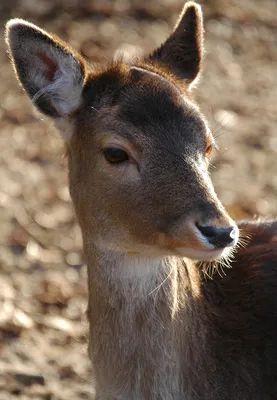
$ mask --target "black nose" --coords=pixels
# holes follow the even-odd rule
[[[196,225],[199,230],[202,234],[204,236],[207,238],[208,242],[218,248],[226,247],[227,246],[231,244],[234,240],[237,234],[237,232],[236,228],[232,226],[227,228],[219,228],[212,226],[201,226],[200,224],[196,223]]]

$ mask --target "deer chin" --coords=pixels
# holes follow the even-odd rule
[[[175,249],[178,256],[188,258],[192,260],[199,261],[207,261],[218,260],[223,257],[227,257],[229,255],[231,248],[229,247],[220,248],[206,249],[198,249],[186,247],[179,247]]]

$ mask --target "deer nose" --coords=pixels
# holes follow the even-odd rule
[[[220,228],[213,226],[203,226],[197,223],[196,222],[196,226],[203,236],[207,239],[209,243],[213,245],[217,248],[221,248],[234,245],[238,234],[238,231],[236,227],[232,226],[225,228]]]

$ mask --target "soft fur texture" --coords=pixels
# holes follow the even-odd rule
[[[175,29],[170,38],[149,56],[130,65],[120,61],[99,70],[88,70],[83,59],[64,43],[31,24],[20,20],[9,22],[7,32],[7,40],[17,76],[35,105],[43,112],[57,121],[67,139],[67,149],[70,191],[83,236],[85,257],[88,265],[89,294],[88,317],[90,325],[89,352],[93,365],[97,400],[275,400],[277,391],[277,261],[277,222],[239,222],[242,248],[237,246],[238,229],[216,196],[207,169],[213,139],[205,119],[192,99],[190,89],[198,78],[201,69],[203,49],[203,32],[201,8],[193,2],[187,2]],[[227,237],[221,248],[212,245],[198,226],[220,230],[233,229],[233,239]],[[105,158],[105,150],[116,147],[126,152],[128,161],[114,165]],[[211,261],[207,263],[196,263],[192,258]],[[219,255],[223,256],[222,260],[212,261]]]
[[[58,41],[45,32],[29,22],[19,19],[15,19],[10,21],[7,25],[7,39],[10,49],[10,53],[14,63],[15,69],[24,88],[31,98],[34,105],[38,107],[41,111],[50,116],[55,118],[62,117],[67,117],[77,110],[81,103],[81,97],[85,75],[84,63],[80,57],[66,45],[62,41]]]
[[[202,14],[200,6],[194,3],[189,1],[185,5],[173,32],[166,42],[159,47],[149,58],[152,61],[157,61],[178,77],[186,80],[187,84],[192,85],[198,79],[201,68],[201,63],[203,56],[203,29]]]

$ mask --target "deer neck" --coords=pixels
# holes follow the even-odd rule
[[[140,254],[134,254],[114,252],[104,252],[91,245],[89,249],[85,248],[85,252],[88,266],[89,289],[89,293],[92,297],[99,296],[106,299],[108,304],[115,306],[117,301],[127,300],[133,307],[146,305],[161,298],[164,302],[165,296],[167,305],[171,308],[173,317],[181,302],[185,301],[185,297],[191,295],[196,297],[199,293],[199,280],[195,266],[191,261],[175,257],[147,257]]]
[[[193,318],[198,290],[197,276],[193,265],[187,265],[180,259],[172,257],[156,258],[148,258],[125,254],[103,253],[95,249],[86,251],[88,266],[89,290],[89,300],[88,315],[90,326],[90,356],[95,367],[96,389],[107,393],[107,398],[152,398],[157,387],[161,390],[161,399],[171,399],[172,394],[167,391],[173,387],[164,382],[165,370],[178,392],[185,393],[179,384],[183,368],[179,355],[183,352],[186,336],[191,340],[191,323],[195,324]],[[124,397],[121,397],[122,382],[124,382]],[[192,346],[187,342],[188,348]],[[138,397],[133,397],[136,392]]]

